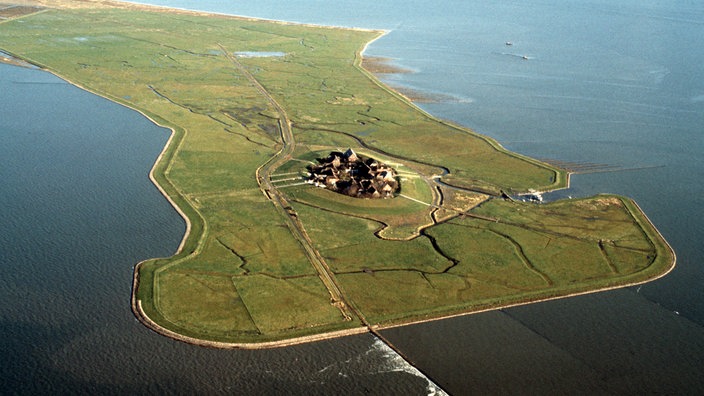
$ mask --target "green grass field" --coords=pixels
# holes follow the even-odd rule
[[[148,261],[138,267],[135,296],[144,314],[162,328],[191,338],[247,345],[369,325],[390,325],[640,282],[662,275],[674,265],[674,254],[638,208],[628,198],[605,196],[537,205],[502,200],[499,193],[564,188],[568,178],[564,171],[504,150],[497,142],[425,114],[360,67],[360,49],[381,32],[307,26],[226,17],[119,8],[52,9],[0,23],[0,49],[44,68],[91,91],[144,113],[157,123],[173,128],[174,134],[152,176],[189,221],[191,229],[180,251],[170,258]],[[394,166],[401,179],[401,194],[391,199],[370,200],[352,198],[296,182],[309,162],[330,151],[350,148]],[[349,321],[331,300],[330,286],[310,262],[311,251],[292,230],[298,223],[355,313]],[[254,175],[287,144],[294,150],[271,175],[275,188],[285,197],[287,216],[272,203]],[[253,51],[280,52],[282,56],[238,57],[246,72],[232,64],[232,53]],[[296,142],[285,142],[279,125],[284,110]],[[260,84],[266,95],[251,82],[250,76]]]

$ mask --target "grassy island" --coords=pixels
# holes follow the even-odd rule
[[[509,197],[515,194],[564,188],[568,183],[568,172],[508,151],[494,140],[426,114],[361,66],[363,48],[385,32],[357,29],[321,27],[106,2],[45,1],[43,7],[0,13],[0,51],[49,71],[85,89],[136,110],[174,132],[150,174],[155,183],[189,224],[180,248],[172,257],[148,260],[136,266],[132,305],[140,320],[160,333],[187,341],[223,347],[260,347],[281,345],[641,283],[666,274],[675,265],[674,253],[632,199],[608,195],[543,204],[516,202]],[[362,199],[307,185],[308,167],[318,158],[349,149],[394,168],[394,199]]]

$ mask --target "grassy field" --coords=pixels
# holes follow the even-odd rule
[[[667,272],[674,263],[674,254],[634,203],[623,197],[605,196],[540,205],[502,200],[499,193],[565,188],[567,173],[548,165],[504,150],[497,142],[425,114],[360,67],[362,47],[382,32],[309,26],[127,6],[94,8],[84,2],[81,9],[52,9],[0,22],[0,49],[50,71],[86,89],[137,110],[175,132],[151,176],[189,222],[189,231],[180,250],[171,258],[148,261],[138,266],[134,299],[157,328],[197,339],[248,345],[370,325],[390,325],[646,281]],[[401,193],[392,199],[356,199],[300,183],[307,163],[332,151],[349,148],[392,165],[399,174]],[[272,184],[290,206],[278,209],[255,175],[272,157],[279,156],[286,145],[292,152],[271,175]],[[336,284],[354,313],[349,319],[329,288]],[[233,53],[273,52],[275,56],[238,56],[243,69],[233,64]],[[311,256],[320,257],[332,282],[311,264]],[[290,123],[294,140],[286,142],[279,122]]]

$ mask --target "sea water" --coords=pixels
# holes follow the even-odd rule
[[[367,54],[390,57],[415,73],[386,77],[387,83],[449,98],[437,103],[422,103],[423,109],[496,138],[509,149],[540,158],[577,163],[602,164],[602,172],[575,175],[565,197],[611,192],[634,197],[677,252],[678,268],[663,279],[641,286],[389,330],[383,333],[419,370],[451,393],[694,393],[703,386],[704,329],[702,204],[704,83],[700,78],[704,55],[704,4],[688,1],[566,1],[490,2],[468,1],[290,1],[261,0],[257,2],[163,1],[162,5],[311,23],[389,29],[390,33],[368,47]],[[123,157],[104,162],[99,147],[126,150],[136,137],[111,131],[112,140],[87,143],[86,133],[77,137],[65,131],[36,136],[36,132],[61,124],[56,111],[40,115],[30,103],[16,100],[25,91],[30,99],[80,96],[75,118],[112,112],[57,80],[37,74],[12,76],[19,69],[2,66],[0,77],[0,133],[17,153],[3,164],[2,246],[3,348],[12,357],[3,368],[2,381],[20,390],[64,389],[118,390],[140,392],[263,393],[269,391],[300,393],[430,393],[427,381],[368,335],[268,351],[214,351],[182,344],[151,333],[133,320],[128,305],[131,265],[142,258],[171,253],[183,230],[181,221],[149,184],[145,174],[166,138],[165,131],[125,123],[125,130],[151,130],[140,135],[156,137],[138,175],[117,177]],[[137,188],[126,204],[95,194]],[[99,157],[96,165],[69,166],[90,156]],[[142,222],[152,227],[112,233]],[[125,218],[126,209],[140,205],[145,209]],[[29,115],[7,124],[22,107]],[[160,220],[142,219],[145,214],[161,211]],[[88,130],[100,129],[106,121],[99,118]],[[21,84],[46,79],[50,84]],[[32,119],[45,120],[33,127]]]
[[[0,64],[0,179],[0,343],[4,361],[0,368],[0,390],[9,394],[315,394],[380,392],[385,393],[439,394],[443,392],[417,370],[392,356],[394,352],[369,334],[280,349],[260,351],[232,351],[203,348],[179,342],[154,333],[137,321],[130,308],[133,266],[140,260],[174,254],[185,230],[184,222],[148,179],[148,171],[168,139],[170,131],[156,126],[138,113],[81,90],[44,71]]]

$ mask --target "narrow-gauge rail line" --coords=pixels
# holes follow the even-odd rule
[[[282,148],[268,161],[257,169],[257,181],[262,192],[267,196],[282,215],[293,236],[297,239],[302,246],[310,262],[316,270],[321,280],[331,296],[331,301],[340,311],[345,320],[352,320],[354,315],[366,326],[370,326],[363,315],[347,302],[331,270],[324,259],[313,245],[297,215],[285,198],[271,180],[272,174],[283,164],[291,159],[296,145],[291,126],[292,124],[285,111],[282,107],[232,53],[228,52],[224,46],[218,44],[222,51],[233,64],[270,103],[279,115],[279,125],[282,141]]]

